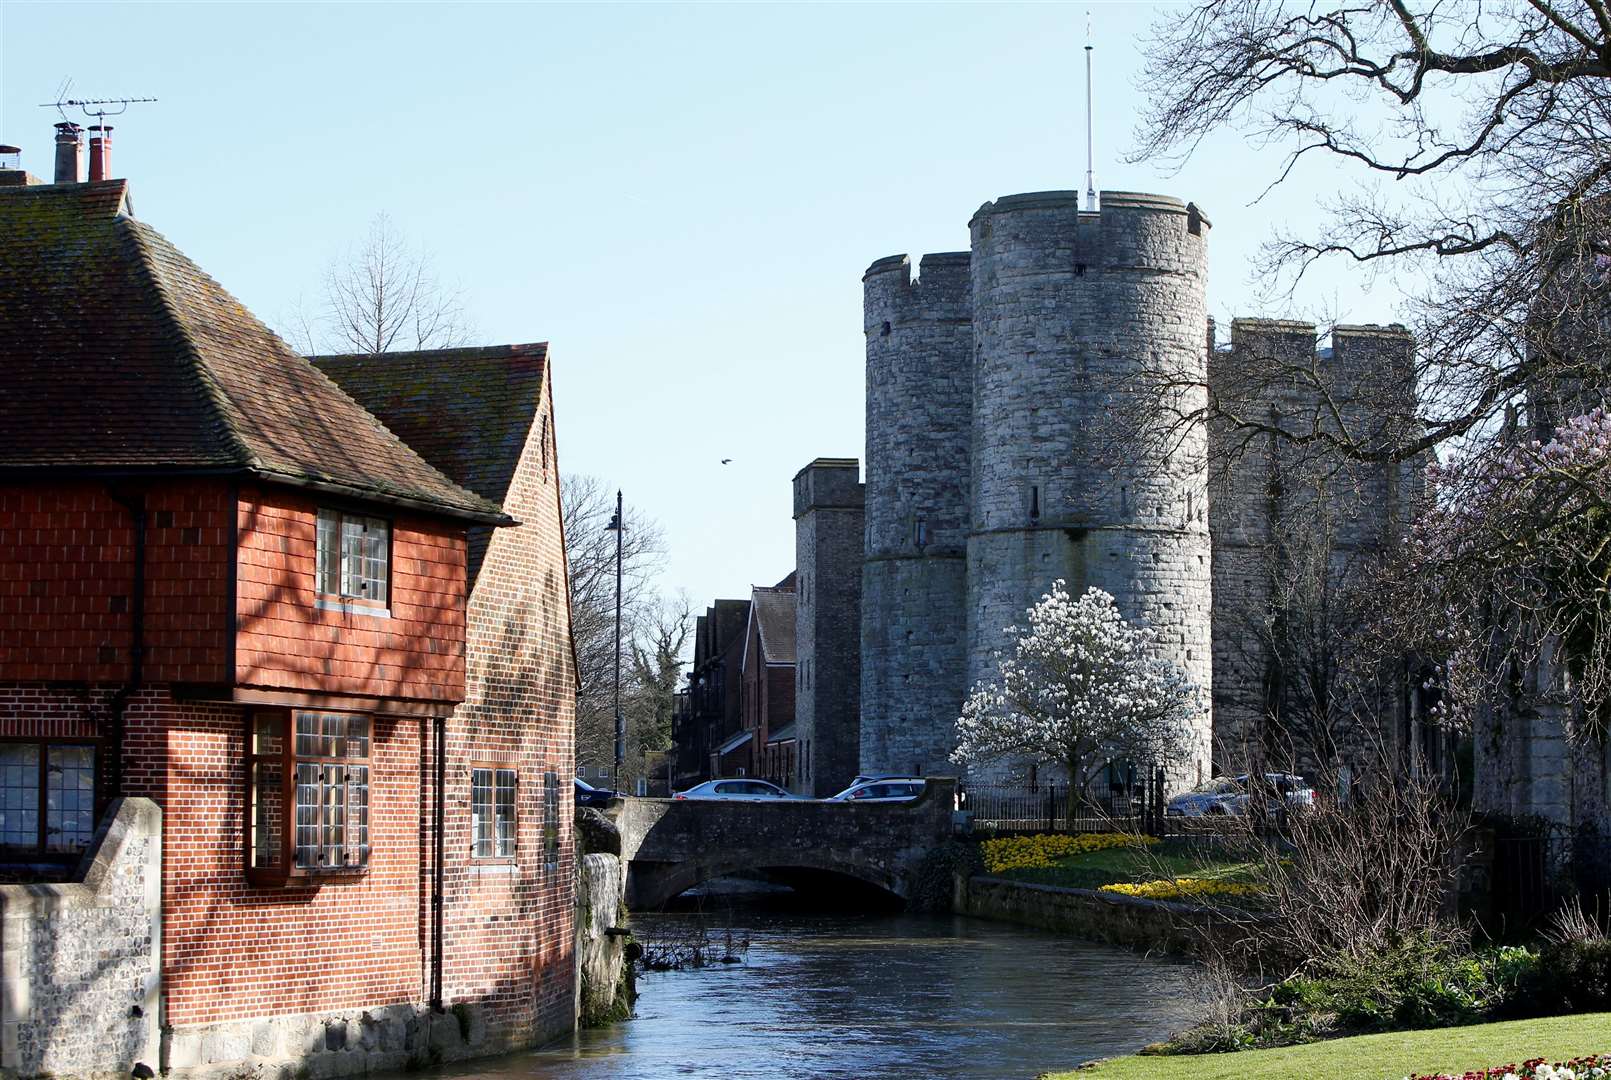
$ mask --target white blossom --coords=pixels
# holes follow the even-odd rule
[[[1022,758],[1064,766],[1076,788],[1083,788],[1092,768],[1116,756],[1171,765],[1185,757],[1191,723],[1198,709],[1196,689],[1181,670],[1156,653],[1156,634],[1149,627],[1128,625],[1109,594],[1094,587],[1074,601],[1061,580],[1027,613],[1027,626],[1008,627],[1006,633],[1017,640],[1010,655],[999,658],[997,679],[975,685],[957,722],[957,746],[951,760],[966,765]]]

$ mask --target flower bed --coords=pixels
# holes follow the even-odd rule
[[[1059,858],[1116,848],[1131,848],[1140,849],[1159,843],[1158,838],[1133,834],[1115,833],[1047,834],[991,839],[983,841],[981,848],[986,871],[993,874],[1022,868],[1051,868]]]
[[[1260,896],[1263,892],[1258,886],[1246,883],[1188,877],[1138,883],[1114,883],[1101,886],[1101,891],[1155,900],[1186,900],[1216,897],[1250,898]]]
[[[1519,1065],[1513,1064],[1466,1072],[1458,1076],[1450,1074],[1417,1074],[1404,1080],[1611,1080],[1611,1054],[1571,1059],[1565,1062],[1549,1063],[1544,1059],[1530,1060]]]

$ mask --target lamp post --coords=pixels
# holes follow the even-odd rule
[[[616,533],[616,590],[615,623],[614,698],[614,766],[613,790],[620,791],[621,773],[624,760],[625,744],[625,729],[624,716],[621,705],[621,676],[622,638],[621,634],[623,546],[624,525],[622,492],[618,489],[616,512],[607,529]]]

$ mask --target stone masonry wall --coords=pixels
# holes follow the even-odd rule
[[[115,801],[85,855],[77,881],[47,885],[0,885],[0,1068],[10,1077],[71,1076],[90,1080],[127,1078],[137,1062],[158,1068],[161,934],[162,811],[149,799],[129,798]]]
[[[1064,578],[1075,595],[1093,585],[1113,594],[1123,614],[1156,630],[1165,655],[1202,689],[1202,707],[1182,780],[1192,782],[1209,770],[1210,584],[1205,433],[1199,424],[1176,432],[1168,455],[1117,454],[1116,421],[1143,371],[1166,370],[1199,387],[1205,376],[1206,223],[1195,208],[1162,196],[1104,192],[1101,214],[1081,213],[1078,192],[1050,192],[1011,196],[983,206],[971,222],[973,314],[975,344],[971,516],[968,544],[968,681],[994,677],[996,653],[1008,644],[1004,628],[1017,622],[1055,579]],[[1202,390],[1186,390],[1181,408],[1190,412]]]
[[[1263,642],[1279,594],[1300,608],[1321,603],[1329,590],[1360,579],[1406,526],[1421,489],[1421,462],[1363,465],[1319,444],[1299,445],[1269,434],[1251,434],[1222,423],[1211,425],[1209,440],[1211,484],[1210,529],[1213,540],[1215,762],[1222,770],[1235,771],[1271,748],[1262,745],[1268,710],[1299,705],[1269,700],[1274,659]],[[1401,327],[1336,326],[1330,351],[1316,351],[1316,327],[1311,323],[1239,319],[1233,323],[1231,349],[1210,355],[1210,380],[1223,407],[1295,434],[1338,429],[1339,419],[1351,436],[1383,445],[1404,437],[1413,422],[1412,342]],[[1402,694],[1389,693],[1371,708],[1387,718],[1390,736],[1398,728]],[[1295,761],[1306,771],[1332,762]],[[1332,417],[1327,402],[1340,403],[1340,417]],[[1328,585],[1318,583],[1323,566]]]
[[[877,260],[863,276],[867,369],[866,423],[867,473],[865,562],[862,569],[860,770],[867,772],[951,773],[952,728],[966,690],[966,598],[965,565],[972,428],[973,334],[969,252],[924,255],[916,281],[906,256]]]
[[[856,459],[817,459],[794,477],[794,514],[796,522],[796,605],[795,726],[802,764],[796,775],[796,790],[819,796],[831,795],[847,786],[858,770],[860,747],[860,644],[864,495]]]

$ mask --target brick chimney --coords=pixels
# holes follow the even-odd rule
[[[104,181],[111,178],[110,165],[111,139],[112,125],[93,125],[88,130],[92,133],[90,139],[90,159],[89,180],[93,182]]]
[[[80,126],[69,121],[55,124],[56,132],[54,183],[60,184],[81,182],[82,146]]]

